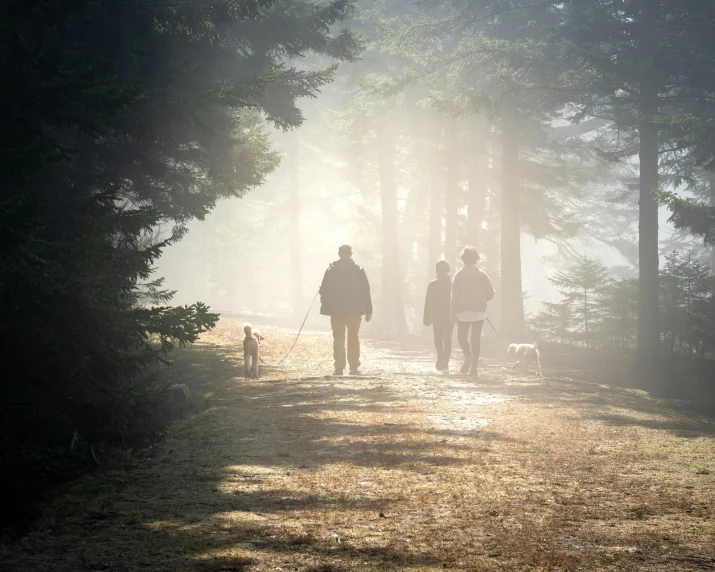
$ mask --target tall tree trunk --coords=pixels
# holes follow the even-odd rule
[[[676,320],[677,312],[677,305],[676,294],[677,290],[676,279],[674,275],[672,278],[672,294],[671,301],[672,305],[671,308],[671,333],[670,348],[671,354],[674,354],[674,350],[676,337],[677,325],[677,318]]]
[[[401,232],[400,241],[400,247],[399,251],[402,257],[402,263],[400,267],[403,274],[407,274],[411,263],[413,261],[416,248],[419,247],[420,229],[418,226],[420,220],[421,208],[426,202],[426,190],[424,185],[416,184],[410,188],[405,205],[405,209],[401,218],[400,228]]]
[[[478,251],[482,252],[481,237],[481,232],[486,210],[486,204],[487,196],[485,180],[485,163],[479,147],[475,147],[471,155],[469,163],[468,180],[468,208],[467,243],[475,247]],[[479,133],[474,133],[473,137],[478,137]]]
[[[404,332],[408,331],[404,300],[405,294],[405,289],[407,282],[404,277],[410,275],[414,263],[420,264],[419,254],[420,246],[420,224],[423,207],[426,203],[426,185],[418,183],[410,188],[405,205],[405,209],[401,218],[400,227],[399,251],[401,255],[400,272],[402,277],[399,287],[401,315],[396,316],[397,323],[404,322]],[[421,324],[421,315],[418,314],[419,324]]]
[[[588,291],[586,288],[584,291],[584,313],[585,327],[586,343],[587,349],[590,349],[590,342],[589,325],[588,300]]]
[[[382,219],[382,247],[383,251],[382,288],[380,320],[381,328],[384,332],[394,332],[400,335],[405,335],[407,331],[403,300],[400,268],[397,188],[395,183],[394,172],[394,146],[389,140],[384,128],[379,128],[378,133],[378,172],[381,197]]]
[[[710,197],[710,205],[715,208],[715,174],[710,173],[708,182]],[[715,246],[711,247],[710,275],[715,279]],[[715,288],[713,291],[715,296]]]
[[[501,319],[502,334],[506,340],[520,340],[524,334],[524,316],[521,265],[519,197],[519,155],[517,123],[518,119],[515,107],[507,104],[502,121],[502,177],[501,210]]]
[[[657,3],[650,0],[640,0],[641,32],[640,45],[642,73],[639,105],[640,121],[639,129],[640,139],[639,159],[640,163],[639,230],[639,288],[637,365],[638,369],[638,382],[641,387],[652,386],[657,369],[657,361],[660,343],[659,310],[659,239],[658,205],[655,193],[659,178],[658,165],[659,153],[658,130],[655,120],[659,110],[659,95],[655,79],[656,67],[655,56],[658,51],[657,23],[658,19]]]
[[[297,134],[292,134],[288,139],[288,146],[287,157],[289,176],[289,231],[291,266],[292,306],[294,314],[302,313],[304,302],[301,238],[300,227],[300,161],[299,152],[300,144]]]
[[[416,229],[411,246],[407,253],[409,257],[409,261],[413,266],[404,269],[405,275],[411,274],[419,276],[429,258],[430,225],[429,221],[430,185],[431,167],[427,150],[423,148],[419,156],[419,165],[418,172],[419,180],[413,212],[413,223]],[[417,135],[423,138],[423,133]]]
[[[442,254],[442,223],[443,207],[442,190],[443,188],[442,163],[439,151],[435,148],[431,163],[430,176],[430,219],[429,242],[428,273],[428,278],[431,280],[434,276],[436,263],[440,258]]]
[[[453,268],[456,264],[458,259],[459,223],[458,217],[460,188],[458,184],[459,150],[458,132],[455,123],[450,120],[446,135],[447,170],[446,175],[445,198],[445,246],[444,250],[446,259]]]

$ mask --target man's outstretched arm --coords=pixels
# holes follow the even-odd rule
[[[327,269],[322,280],[319,290],[319,295],[320,293],[321,297],[325,295],[328,289],[329,275],[329,269]]]
[[[431,324],[432,291],[432,283],[428,287],[427,292],[425,297],[425,301],[423,319],[423,324],[426,326],[430,326]]]
[[[363,292],[363,306],[365,310],[366,322],[370,321],[372,317],[373,310],[370,287],[368,279],[366,273],[363,268],[362,272]]]

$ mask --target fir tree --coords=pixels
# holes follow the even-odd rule
[[[582,325],[586,347],[591,348],[593,341],[592,332],[594,325],[594,317],[596,302],[607,282],[608,272],[604,265],[598,261],[583,257],[569,266],[566,270],[558,272],[550,280],[554,285],[565,290],[564,294],[567,303],[571,305],[573,314]]]
[[[597,300],[596,311],[598,322],[596,335],[603,345],[622,350],[626,350],[636,346],[637,334],[638,281],[624,278],[617,281],[609,281],[599,293]]]
[[[570,1],[554,6],[551,12],[558,15],[553,32],[569,71],[561,77],[566,80],[560,87],[573,93],[573,103],[580,109],[576,118],[599,117],[607,119],[619,132],[622,145],[611,151],[615,157],[639,156],[639,263],[640,271],[638,360],[640,383],[651,383],[655,373],[659,347],[658,267],[659,261],[657,190],[664,162],[670,157],[672,165],[684,157],[687,148],[698,149],[698,131],[694,116],[707,117],[701,102],[713,94],[714,82],[702,78],[713,78],[712,59],[693,55],[710,53],[715,27],[715,13],[707,2],[673,2],[637,0],[618,1],[599,0],[589,3]]]
[[[351,15],[352,3],[344,0],[246,3],[221,0],[188,3],[35,0],[5,2],[0,13],[0,100],[7,114],[0,127],[0,340],[7,353],[0,390],[0,404],[15,404],[0,423],[0,457],[3,493],[17,501],[15,508],[25,510],[23,486],[31,491],[44,480],[25,482],[12,467],[68,443],[75,432],[89,444],[150,430],[159,389],[154,375],[173,347],[193,342],[218,319],[203,303],[170,307],[171,294],[152,275],[153,265],[165,247],[183,237],[189,220],[204,217],[221,197],[240,196],[261,183],[279,161],[270,147],[262,116],[284,130],[301,124],[303,117],[295,101],[312,96],[334,76],[332,64],[311,72],[289,62],[312,51],[335,61],[355,59],[361,46],[350,31],[332,33],[333,25]],[[165,239],[155,239],[159,227],[168,228]]]
[[[564,344],[571,341],[573,334],[572,328],[576,322],[572,310],[572,304],[568,301],[563,301],[558,303],[542,302],[544,309],[537,314],[531,321],[531,325],[535,330],[538,338],[544,338]]]

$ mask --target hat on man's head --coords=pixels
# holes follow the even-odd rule
[[[341,257],[350,256],[352,255],[352,250],[351,246],[347,244],[344,244],[339,247],[338,253]]]

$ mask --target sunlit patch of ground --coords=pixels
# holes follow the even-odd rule
[[[485,360],[480,380],[435,374],[430,349],[365,342],[364,377],[331,378],[331,337],[313,332],[300,339],[294,354],[279,367],[264,367],[261,380],[242,378],[241,322],[226,320],[197,346],[179,353],[168,378],[189,384],[205,406],[201,412],[170,426],[166,440],[149,453],[102,469],[63,491],[32,535],[2,551],[0,570],[223,571],[294,570],[320,572],[355,570],[715,570],[715,425],[705,420],[688,416],[645,394],[577,381],[549,368],[548,356],[543,356],[546,378],[519,375],[495,361]],[[263,327],[263,356],[270,365],[281,359],[294,341],[289,332]]]

